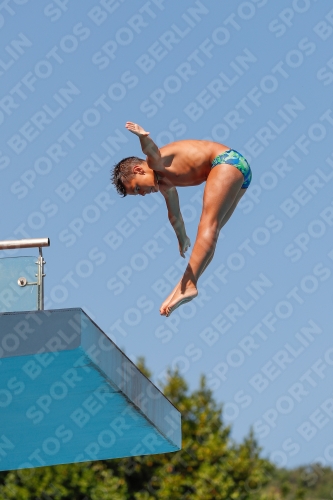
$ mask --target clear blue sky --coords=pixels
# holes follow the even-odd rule
[[[0,19],[2,46],[0,53],[1,97],[0,101],[2,205],[1,239],[48,236],[52,246],[44,252],[47,263],[46,304],[48,308],[82,307],[133,360],[143,355],[156,383],[164,379],[167,367],[179,368],[193,390],[204,373],[216,399],[225,405],[225,421],[232,424],[234,438],[240,440],[253,426],[264,454],[280,465],[289,467],[319,459],[332,465],[333,398],[331,381],[333,372],[332,313],[333,252],[332,238],[333,132],[333,61],[332,56],[333,12],[329,2],[305,0],[215,2],[211,0],[172,2],[157,0],[137,2],[107,0],[78,2],[59,0],[41,2],[10,0],[1,4]],[[213,261],[200,281],[199,297],[166,319],[158,314],[159,306],[187,265],[179,255],[177,241],[169,226],[161,194],[120,199],[110,185],[110,168],[125,156],[141,155],[138,139],[123,128],[127,119],[143,125],[160,146],[173,140],[210,138],[242,152],[249,160],[254,174],[251,187],[223,232]],[[201,207],[203,186],[178,190],[188,235],[194,243]]]

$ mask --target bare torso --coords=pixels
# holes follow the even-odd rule
[[[194,186],[205,182],[211,170],[211,164],[215,157],[229,149],[227,146],[214,142],[197,140],[183,140],[174,142],[160,148],[161,158],[157,161],[151,162],[147,157],[147,165],[156,172],[160,184],[171,182],[175,186]]]

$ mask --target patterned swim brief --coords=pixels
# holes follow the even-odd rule
[[[233,165],[243,174],[244,178],[244,182],[241,187],[243,189],[247,189],[250,184],[252,178],[252,174],[251,169],[247,161],[241,154],[234,150],[229,149],[222,154],[217,156],[212,163],[212,168],[217,165],[225,163],[225,164],[229,164]]]

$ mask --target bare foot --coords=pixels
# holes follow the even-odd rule
[[[160,314],[162,315],[166,315],[166,309],[169,303],[176,291],[179,285],[179,283],[178,283],[169,295],[162,304],[160,308]]]
[[[185,286],[180,282],[174,294],[171,299],[166,308],[166,315],[167,317],[177,308],[183,304],[188,302],[195,298],[198,294],[197,289],[193,283],[188,284]]]

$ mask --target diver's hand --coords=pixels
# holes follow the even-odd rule
[[[185,236],[183,239],[179,240],[179,248],[180,254],[184,259],[185,257],[185,253],[189,248],[191,245],[190,239],[185,235]]]
[[[147,132],[139,125],[132,122],[127,122],[125,126],[128,130],[139,137],[144,137],[149,135],[149,132]]]

